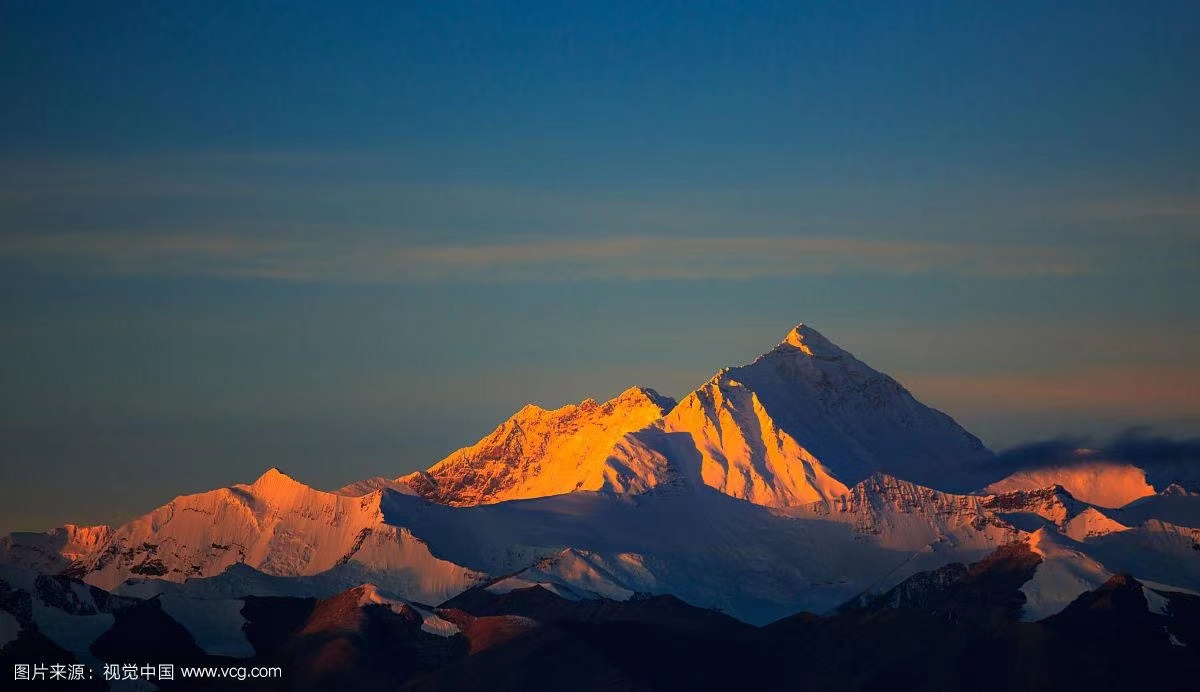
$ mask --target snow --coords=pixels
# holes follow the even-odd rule
[[[452,623],[443,619],[433,612],[390,594],[383,593],[374,584],[364,584],[356,589],[360,595],[358,603],[360,607],[368,605],[382,605],[397,613],[403,613],[409,610],[416,612],[422,619],[421,630],[444,637],[451,637],[459,632],[458,627]]]
[[[634,387],[604,405],[588,400],[551,411],[528,405],[475,445],[459,450],[426,471],[396,479],[436,502],[464,506],[548,496],[583,490],[637,493],[676,483],[704,484],[737,498],[770,507],[792,507],[836,497],[876,471],[943,484],[971,476],[993,458],[980,442],[944,414],[921,404],[893,379],[874,370],[803,323],[790,331],[779,345],[750,364],[721,371],[677,405],[649,389]],[[385,484],[374,480],[346,487],[353,493]]]
[[[1085,543],[1088,554],[1115,572],[1126,572],[1135,576],[1139,581],[1170,585],[1176,590],[1200,590],[1200,551],[1196,547],[1200,542],[1200,529],[1182,526],[1158,520],[1148,520],[1141,525],[1129,530],[1091,538]]]
[[[1083,541],[1091,537],[1105,535],[1116,532],[1130,530],[1128,527],[1114,520],[1092,507],[1088,507],[1063,525],[1063,533],[1076,541]]]
[[[412,474],[396,480],[441,503],[462,506],[546,496],[581,490],[615,489],[623,492],[644,490],[658,483],[655,468],[617,469],[606,463],[611,451],[622,437],[659,419],[675,403],[646,388],[632,387],[610,401],[600,404],[591,399],[550,411],[531,404],[526,406],[475,445],[458,450],[423,473]]]
[[[1174,497],[1191,497],[1200,496],[1200,493],[1197,493],[1189,491],[1178,483],[1171,483],[1159,494],[1163,496]]]
[[[780,346],[790,346],[810,357],[829,360],[841,358],[845,353],[813,328],[800,322],[785,336]]]
[[[1160,593],[1180,593],[1200,597],[1200,591],[1171,585],[1164,584],[1144,579],[1137,580],[1148,588],[1156,591]]]
[[[421,629],[426,632],[443,637],[452,637],[460,632],[459,627],[452,622],[442,618],[434,612],[419,606],[413,606],[414,610],[422,617],[422,625]]]
[[[498,594],[506,594],[512,591],[536,587],[540,587],[566,600],[577,601],[593,598],[598,598],[600,594],[582,593],[569,585],[558,580],[547,580],[539,573],[531,568],[530,570],[525,570],[513,576],[502,578],[484,587],[487,592]]]
[[[423,474],[398,479],[457,510],[390,489],[396,484],[372,478],[334,493],[317,492],[273,468],[252,484],[185,496],[117,530],[82,560],[88,582],[112,589],[131,577],[188,582],[188,592],[218,592],[232,599],[267,589],[325,594],[367,581],[411,601],[437,604],[492,575],[515,575],[506,584],[545,584],[565,594],[627,598],[635,592],[668,593],[761,622],[802,609],[825,611],[869,588],[882,588],[914,571],[981,557],[1019,533],[982,506],[982,498],[943,493],[873,473],[880,468],[907,469],[919,474],[939,464],[938,478],[991,459],[991,454],[947,416],[922,405],[892,379],[870,368],[803,324],[790,332],[781,344],[749,365],[722,371],[678,405],[638,386],[603,404],[590,400],[551,411],[528,405],[478,444],[456,452]],[[263,579],[269,576],[290,578],[291,586]]]
[[[203,599],[186,597],[179,594],[162,596],[159,601],[164,611],[173,619],[188,630],[199,647],[208,654],[242,658],[255,656],[255,650],[244,634],[244,626],[247,622],[240,611],[245,607],[242,599]]]
[[[775,417],[778,427],[789,433],[848,484],[856,483],[877,470],[925,485],[936,482],[942,487],[959,472],[993,461],[993,455],[974,437],[945,414],[920,403],[894,379],[876,371],[808,326],[800,324],[774,349],[756,359],[752,364],[728,370],[727,377],[742,383],[756,393],[765,408]]]
[[[379,502],[382,490],[358,498],[317,491],[272,468],[253,483],[174,499],[171,503],[113,531],[108,541],[81,563],[85,569],[84,581],[111,590],[130,577],[147,576],[172,581],[219,575],[232,565],[243,563],[270,575],[300,577],[329,574],[329,587],[338,590],[369,580],[418,602],[440,602],[478,582],[482,576],[432,555],[427,545],[403,528],[384,524]]]
[[[58,572],[78,558],[93,553],[111,534],[111,528],[104,526],[80,526],[69,524],[43,533],[19,532],[0,538],[0,564],[13,563],[48,573]]]
[[[644,569],[638,570],[642,562],[641,556],[627,553],[614,555],[615,569],[603,555],[571,548],[564,550],[552,557],[541,560],[535,565],[514,575],[494,582],[486,587],[487,591],[500,594],[507,593],[513,590],[539,586],[569,600],[601,598],[623,601],[632,597],[637,592],[622,585],[614,572],[638,572],[638,580],[644,584],[648,576]]]
[[[674,459],[684,475],[731,496],[765,506],[784,507],[801,505],[843,494],[849,490],[817,458],[777,425],[754,392],[739,382],[724,377],[705,385],[684,399],[659,426],[670,437],[676,437],[674,448],[658,449],[663,456]],[[645,444],[664,438],[643,434],[634,434]],[[680,453],[680,441],[690,437],[691,447]]]
[[[78,584],[71,583],[66,591],[58,593],[71,612],[50,605],[43,600],[37,585],[38,573],[31,569],[11,564],[0,564],[0,581],[12,589],[24,591],[31,596],[29,615],[38,631],[58,646],[72,653],[77,660],[98,670],[103,664],[89,652],[91,645],[115,623],[115,617],[110,612],[100,612],[88,589],[80,588]],[[20,628],[14,629],[7,619],[13,617],[12,613],[0,611],[0,640],[10,634],[15,638]],[[56,582],[53,588],[62,585]]]
[[[632,592],[670,593],[696,605],[718,608],[751,622],[764,623],[801,610],[825,612],[867,589],[888,587],[914,571],[935,568],[951,561],[975,561],[1018,536],[1015,528],[988,520],[983,498],[948,495],[884,477],[866,482],[835,502],[783,511],[742,502],[704,486],[687,493],[649,493],[638,496],[580,493],[466,508],[431,505],[414,498],[388,494],[383,505],[388,522],[406,526],[445,559],[489,574],[516,574],[489,587],[496,591],[544,583],[585,598],[595,593],[624,599]]]
[[[1169,599],[1154,590],[1143,585],[1143,594],[1147,602],[1149,612],[1161,615],[1169,615],[1170,607]]]
[[[841,495],[852,485],[879,471],[918,482],[925,481],[965,488],[974,486],[966,480],[994,458],[983,445],[946,415],[920,403],[896,381],[866,365],[804,324],[798,326],[774,349],[747,365],[720,371],[652,427],[631,434],[613,456],[618,460],[664,458],[679,476],[693,483],[702,483],[737,498],[772,507],[792,507]]]
[[[45,604],[35,598],[32,608],[33,619],[40,632],[60,647],[75,654],[85,653],[89,651],[91,646],[99,637],[110,629],[115,622],[115,617],[109,613],[97,613],[89,615],[81,615],[71,614]]]
[[[986,506],[996,511],[999,516],[1030,533],[1048,524],[1058,530],[1066,526],[1069,522],[1088,507],[1074,499],[1060,485],[1033,490],[1021,490],[990,496],[986,500]]]
[[[1186,492],[1176,485],[1168,488],[1162,493],[1141,499],[1124,507],[1115,515],[1127,524],[1139,525],[1153,519],[1169,522],[1173,524],[1195,528],[1200,528],[1200,495]]]
[[[1020,618],[1025,621],[1036,621],[1059,612],[1079,596],[1104,584],[1112,574],[1108,569],[1079,550],[1067,539],[1043,528],[1033,533],[1029,542],[1031,549],[1042,557],[1043,561],[1038,566],[1032,579],[1020,587],[1026,599]]]
[[[70,612],[44,602],[37,584],[39,574],[31,569],[12,564],[0,564],[0,580],[11,588],[31,594],[30,615],[37,630],[58,646],[72,653],[81,662],[98,668],[103,664],[90,653],[90,646],[115,623],[115,617],[109,612],[102,612],[89,590],[73,582],[68,585],[66,591],[57,592],[56,602],[66,604]],[[4,616],[12,617],[11,613],[0,611],[0,621]],[[0,623],[0,633],[4,632],[7,626]],[[54,588],[61,585],[57,581]]]

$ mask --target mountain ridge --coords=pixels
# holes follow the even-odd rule
[[[351,491],[404,486],[430,500],[457,507],[586,490],[636,493],[681,479],[714,487],[732,496],[766,506],[787,507],[836,496],[877,470],[931,485],[933,480],[961,491],[973,487],[974,474],[995,456],[948,415],[923,405],[895,380],[873,369],[803,322],[792,328],[777,345],[745,365],[723,368],[678,403],[645,387],[634,387],[602,405],[590,399],[551,410],[528,404],[473,446],[461,448],[430,468],[391,480],[375,479],[348,487]]]
[[[622,469],[608,463],[609,450],[627,433],[650,424],[675,406],[675,402],[646,387],[633,386],[602,405],[591,398],[551,410],[529,403],[477,443],[456,451],[426,470],[395,479],[396,484],[405,485],[422,496],[435,501],[456,506],[482,504],[544,496],[580,490],[645,491],[658,483],[664,470],[651,464]]]
[[[189,599],[218,597],[227,609],[240,593],[322,596],[367,582],[412,603],[435,603],[485,582],[495,592],[537,585],[570,598],[631,598],[636,594],[667,594],[759,624],[800,609],[824,613],[862,594],[886,590],[915,573],[981,557],[1003,544],[1024,540],[1043,558],[1027,588],[1031,617],[1056,612],[1083,588],[1120,571],[1180,588],[1200,589],[1200,528],[1194,518],[1199,498],[1174,489],[1123,510],[1104,509],[1078,499],[1060,485],[993,493],[955,491],[947,479],[985,467],[992,454],[947,415],[923,405],[896,381],[874,370],[806,325],[797,325],[779,344],[746,365],[723,369],[678,403],[644,387],[633,387],[603,404],[589,399],[552,410],[528,404],[477,444],[459,450],[421,474],[363,480],[331,493],[314,489],[273,467],[250,483],[180,497],[119,527],[73,527],[0,539],[0,562],[79,577],[88,583],[124,593],[171,593],[172,608]],[[933,482],[918,479],[938,469]]]

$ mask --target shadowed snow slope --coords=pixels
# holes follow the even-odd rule
[[[703,486],[684,493],[652,491],[638,496],[582,492],[530,500],[463,508],[432,505],[419,499],[391,493],[384,498],[386,521],[407,527],[444,558],[478,571],[498,575],[517,574],[511,581],[496,582],[499,590],[543,583],[579,594],[598,593],[617,598],[635,593],[670,593],[696,605],[718,608],[747,621],[764,623],[796,610],[825,611],[866,590],[887,587],[920,570],[931,569],[952,560],[975,559],[1018,537],[1018,531],[991,516],[983,504],[985,498],[949,495],[884,476],[874,476],[840,497],[782,511],[742,502]]]
[[[898,382],[866,365],[803,323],[794,328],[778,346],[748,365],[722,370],[650,429],[633,434],[613,455],[620,460],[666,457],[679,474],[737,498],[768,506],[795,506],[844,494],[850,486],[879,471],[927,485],[951,489],[971,487],[969,480],[994,457],[980,442],[946,415],[920,403]]]

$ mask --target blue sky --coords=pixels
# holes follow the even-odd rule
[[[751,360],[802,319],[959,419],[996,450],[1044,436],[1113,434],[1137,425],[1176,435],[1200,435],[1200,88],[1200,6],[1194,2],[982,3],[364,3],[338,8],[311,3],[5,2],[0,14],[0,436],[0,529],[122,519],[182,493],[250,479],[273,464],[318,487],[417,469],[476,439],[529,400],[548,406],[614,394],[637,382],[679,397],[723,366]]]

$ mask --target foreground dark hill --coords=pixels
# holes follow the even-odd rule
[[[638,595],[627,600],[563,598],[538,585],[499,593],[482,584],[434,608],[394,600],[368,584],[325,598],[245,597],[240,612],[253,655],[236,659],[204,654],[190,635],[154,601],[113,596],[65,577],[41,577],[25,585],[0,584],[1,608],[21,623],[20,634],[0,651],[0,666],[35,660],[92,663],[171,659],[179,665],[281,666],[285,678],[271,681],[162,683],[162,689],[319,690],[564,690],[778,689],[783,690],[1075,690],[1184,689],[1200,677],[1200,597],[1151,588],[1127,575],[1116,575],[1057,614],[1037,622],[1020,621],[1026,595],[1020,590],[1044,560],[1025,543],[1012,543],[971,565],[955,563],[914,575],[883,594],[859,598],[828,617],[800,613],[758,628],[718,612],[691,606],[671,596]],[[113,624],[83,652],[73,654],[57,647],[39,632],[51,609],[82,617],[113,616]],[[78,689],[103,688],[95,681]]]
[[[459,599],[494,612],[510,610],[551,619],[556,628],[535,640],[522,638],[413,681],[410,689],[559,689],[566,683],[586,689],[604,689],[608,681],[620,689],[1047,690],[1182,689],[1200,673],[1199,598],[1175,593],[1159,594],[1126,576],[1115,576],[1098,590],[1085,594],[1057,616],[1041,622],[1019,622],[1024,596],[1019,590],[1042,559],[1022,544],[1013,544],[971,566],[956,564],[914,576],[889,592],[827,618],[801,613],[763,628],[750,628],[712,613],[687,613],[660,603],[609,611],[595,604],[571,605],[535,589],[480,600],[465,594]],[[513,678],[513,671],[558,670],[551,658],[566,649],[589,652],[588,666],[577,668],[569,678]],[[661,611],[661,616],[643,619],[638,612]],[[1156,613],[1146,594],[1164,611]]]

